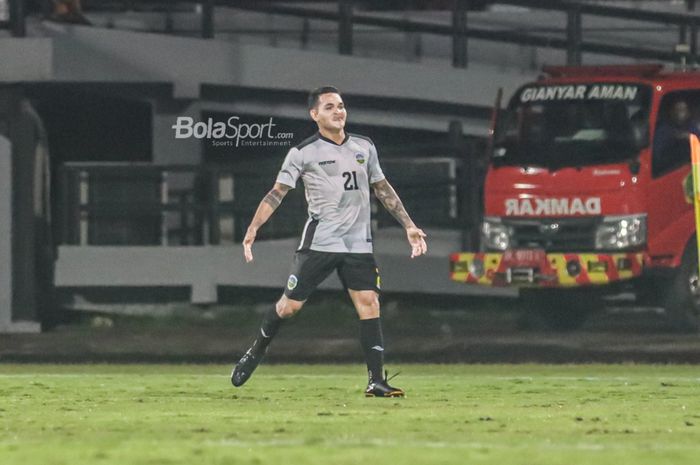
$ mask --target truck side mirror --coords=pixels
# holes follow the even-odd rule
[[[508,135],[508,129],[512,129],[512,121],[515,113],[511,110],[505,109],[501,109],[498,113],[498,117],[495,122],[494,127],[494,133],[492,136],[492,141],[490,155],[491,157],[496,159],[501,158],[505,155],[505,149],[500,146],[505,140]]]
[[[506,110],[502,110],[499,112],[499,116],[494,125],[494,133],[491,138],[491,142],[489,145],[489,158],[494,167],[499,167],[503,165],[507,157],[506,139],[513,135],[508,132],[513,130],[513,123],[514,112]]]

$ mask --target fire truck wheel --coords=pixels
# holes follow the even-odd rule
[[[698,332],[700,328],[700,284],[699,280],[697,248],[695,238],[693,238],[683,254],[681,264],[676,272],[666,295],[665,309],[674,329],[680,332]]]
[[[601,308],[602,303],[598,297],[586,289],[521,289],[520,294],[520,306],[523,312],[518,324],[521,329],[547,329],[559,331],[572,331],[578,329],[584,324],[591,313]],[[596,303],[601,304],[596,307]]]

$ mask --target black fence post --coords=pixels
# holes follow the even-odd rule
[[[201,32],[202,38],[209,39],[214,37],[214,0],[202,0],[202,17]]]
[[[472,200],[471,172],[473,170],[471,157],[467,154],[465,148],[462,124],[458,121],[450,121],[448,131],[448,138],[453,157],[461,162],[460,165],[459,175],[455,181],[457,183],[458,203],[458,222],[460,229],[460,236],[461,248],[465,251],[472,250],[473,243],[472,238],[473,221],[471,217],[473,213],[471,210]]]
[[[57,176],[58,182],[53,191],[59,201],[56,202],[54,228],[54,236],[57,240],[57,244],[69,244],[69,238],[68,232],[69,224],[68,209],[70,200],[69,197],[69,171],[62,163],[57,170]]]
[[[679,25],[678,34],[679,32],[678,39],[678,44],[688,44],[687,35],[688,31],[687,26],[688,25],[684,23],[680,23]]]
[[[466,0],[456,0],[454,3],[454,7],[452,13],[452,34],[453,56],[453,66],[459,68],[466,68],[468,59],[467,54],[467,23]]]
[[[26,37],[25,16],[25,9],[24,0],[10,0],[9,8],[10,16],[10,26],[11,32],[14,37]]]
[[[58,184],[55,190],[55,194],[58,199],[56,212],[57,221],[55,222],[54,237],[57,237],[57,245],[76,245],[80,243],[79,231],[80,219],[80,206],[79,202],[80,194],[80,187],[79,178],[77,170],[70,168],[61,163],[58,170]]]
[[[41,0],[41,11],[43,18],[48,18],[52,15],[54,6],[53,4],[53,0]]]
[[[171,35],[174,31],[174,20],[173,15],[174,7],[172,3],[167,3],[165,7],[165,11],[164,32]]]
[[[471,230],[470,239],[473,250],[480,250],[481,246],[481,226],[484,214],[484,205],[483,188],[485,171],[486,167],[484,163],[488,164],[490,155],[483,144],[478,141],[471,140],[466,144],[465,155],[470,161],[469,180],[470,184],[470,203],[469,207],[470,211]]]
[[[209,208],[209,244],[214,245],[220,245],[220,221],[219,180],[220,170],[216,167],[208,170],[208,186],[209,190],[208,194]]]
[[[353,12],[353,4],[352,0],[339,0],[339,22],[338,41],[339,53],[345,55],[351,55],[353,51],[353,18],[352,20]]]
[[[690,36],[689,40],[690,48],[690,56],[691,64],[695,64],[698,62],[697,57],[697,41],[698,25],[697,20],[693,19],[690,24]]]
[[[567,64],[571,66],[576,66],[581,65],[582,61],[581,53],[582,31],[582,27],[581,12],[579,7],[574,6],[567,10]]]
[[[310,32],[310,24],[309,19],[305,17],[303,20],[300,39],[301,47],[303,50],[308,48]]]

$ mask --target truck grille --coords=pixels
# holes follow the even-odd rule
[[[503,219],[503,224],[512,227],[511,248],[540,248],[550,252],[563,252],[593,250],[595,245],[595,232],[600,219],[595,217],[588,217],[584,218],[557,218],[535,219]]]

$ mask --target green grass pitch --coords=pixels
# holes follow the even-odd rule
[[[525,465],[580,464],[697,464],[700,456],[700,371],[692,366],[614,365],[553,366],[535,365],[404,365],[394,383],[408,391],[405,399],[363,398],[364,370],[358,365],[263,365],[244,388],[234,389],[229,382],[229,367],[208,365],[0,365],[0,461],[1,465],[100,464],[382,464],[521,464]]]

